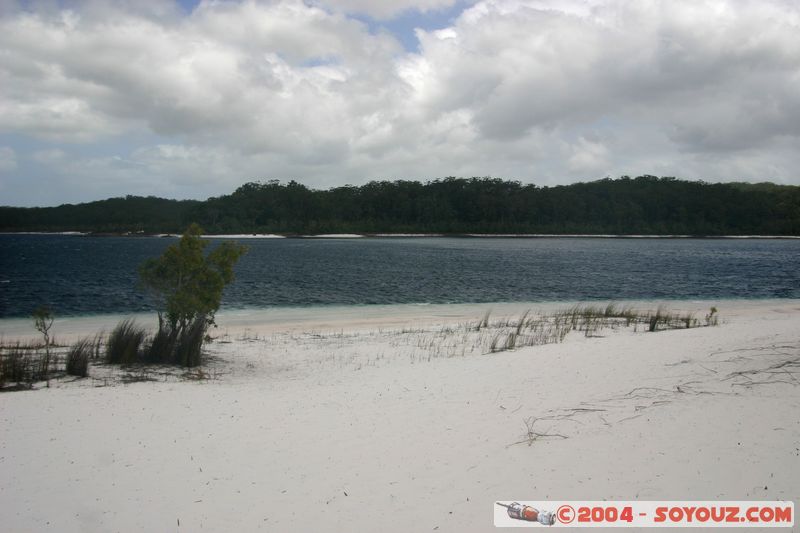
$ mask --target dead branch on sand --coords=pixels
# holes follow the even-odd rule
[[[535,430],[534,426],[538,420],[543,420],[543,418],[529,417],[523,420],[527,431],[523,439],[507,446],[508,447],[519,444],[527,443],[529,447],[537,440],[545,438],[554,438],[567,439],[568,437],[564,435],[556,433],[543,433]]]

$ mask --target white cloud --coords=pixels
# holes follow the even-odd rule
[[[47,149],[34,151],[31,155],[31,159],[38,163],[47,165],[58,164],[64,161],[66,157],[65,151],[57,148]]]
[[[20,140],[36,138],[50,144],[28,158],[79,190],[216,195],[254,178],[297,178],[317,187],[376,178],[430,178],[448,175],[490,175],[549,183],[628,173],[668,173],[691,178],[797,181],[800,149],[800,8],[791,2],[742,0],[553,0],[486,0],[468,7],[449,27],[418,32],[420,53],[407,53],[391,34],[374,32],[347,13],[360,12],[387,18],[406,10],[435,10],[454,5],[450,0],[406,0],[381,3],[356,0],[203,2],[187,17],[172,4],[152,0],[131,6],[126,2],[79,2],[70,9],[0,9],[0,133]],[[48,150],[61,150],[59,161],[44,157]],[[108,156],[108,144],[119,144],[116,157]],[[28,170],[21,163],[12,170],[20,175]],[[18,190],[19,199],[35,193]],[[105,147],[93,155],[94,143]]]
[[[568,160],[568,166],[571,171],[591,176],[595,176],[602,175],[609,165],[608,160],[608,150],[600,140],[590,140],[582,136],[575,145],[571,146],[571,154]]]

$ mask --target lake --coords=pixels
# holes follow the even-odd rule
[[[416,303],[457,303],[601,300],[772,298],[800,298],[800,240],[764,239],[474,238],[423,238],[299,239],[245,239],[249,252],[236,267],[236,281],[226,290],[222,308],[264,308],[268,307]],[[150,302],[137,285],[137,266],[147,258],[157,256],[176,239],[153,237],[104,237],[65,235],[22,235],[0,234],[0,317],[24,317],[39,305],[49,305],[57,316],[139,312],[153,309]]]

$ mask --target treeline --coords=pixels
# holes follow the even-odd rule
[[[116,198],[80,204],[67,204],[56,207],[32,208],[8,207],[0,207],[0,231],[76,231],[106,233],[141,232],[146,233],[181,232],[189,225],[185,223],[189,209],[203,203],[189,200],[180,201],[149,197],[128,196],[123,198]]]
[[[290,234],[345,233],[446,233],[661,234],[718,235],[800,235],[800,186],[737,183],[717,184],[651,176],[626,177],[549,187],[491,178],[446,178],[423,183],[415,181],[374,181],[361,186],[345,186],[316,191],[294,181],[283,183],[276,181],[246,183],[231,194],[202,201],[180,201],[130,196],[89,203],[48,208],[0,208],[0,231],[72,231],[161,233],[181,231],[194,221],[210,233],[271,233]]]

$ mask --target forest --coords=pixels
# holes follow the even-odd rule
[[[198,223],[208,234],[243,233],[274,233],[288,235],[342,233],[533,234],[693,235],[698,236],[740,235],[800,236],[800,187],[767,183],[711,183],[645,175],[546,187],[488,177],[439,179],[428,181],[373,181],[360,186],[341,186],[324,190],[312,189],[295,181],[281,182],[276,180],[246,183],[230,194],[199,201],[129,196],[79,204],[32,208],[0,207],[0,232],[41,231],[77,231],[95,233],[130,233],[149,234],[182,232],[190,223]]]

